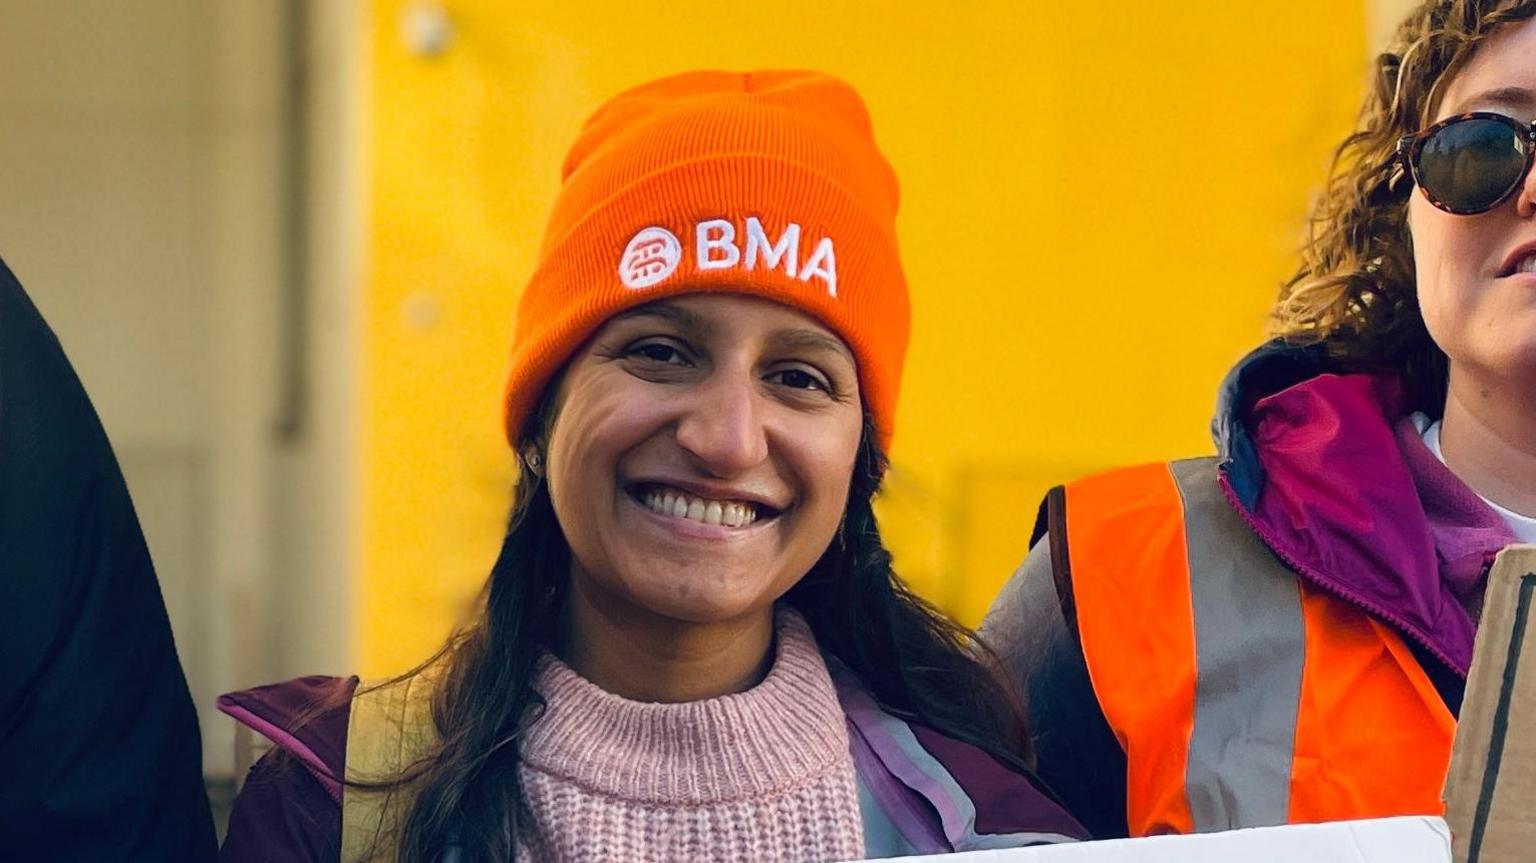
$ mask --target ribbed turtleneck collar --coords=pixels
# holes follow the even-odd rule
[[[594,791],[640,802],[701,804],[757,797],[793,788],[849,763],[849,742],[844,717],[824,661],[810,628],[796,612],[782,607],[777,613],[775,659],[766,679],[748,691],[705,700],[678,704],[635,702],[604,691],[552,656],[542,658],[534,684],[549,706],[529,730],[520,752],[526,766],[571,780]]]

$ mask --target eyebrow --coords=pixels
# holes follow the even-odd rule
[[[691,334],[699,335],[706,334],[712,329],[707,321],[701,316],[686,308],[663,301],[649,304],[624,311],[614,316],[614,321],[638,318],[655,318],[672,323]]]
[[[805,329],[779,330],[774,335],[774,341],[787,348],[800,349],[823,350],[841,355],[851,362],[856,362],[850,349],[839,339],[825,333]]]
[[[1497,106],[1521,108],[1529,108],[1536,107],[1536,92],[1517,86],[1506,86],[1486,90],[1460,101],[1455,110],[1451,111],[1451,115],[1467,113],[1475,106]]]
[[[665,301],[659,301],[624,311],[614,316],[613,321],[643,318],[654,318],[672,323],[695,337],[708,336],[714,329],[710,322],[702,316],[684,307]],[[842,356],[852,363],[857,363],[852,351],[841,339],[823,332],[799,328],[778,330],[771,337],[776,343],[786,348],[820,350],[828,351]]]

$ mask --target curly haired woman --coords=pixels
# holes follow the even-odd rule
[[[1440,796],[1490,562],[1508,543],[1536,541],[1536,175],[1536,1],[1431,0],[1402,23],[1354,131],[1340,147],[1298,271],[1283,290],[1275,315],[1279,337],[1245,358],[1224,381],[1213,427],[1218,456],[1127,468],[1069,483],[1047,495],[1029,556],[997,602],[983,630],[1026,688],[1042,773],[1095,836],[1146,835],[1441,811]]]

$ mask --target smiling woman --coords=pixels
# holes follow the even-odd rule
[[[224,697],[223,709],[272,738],[278,749],[254,768],[231,818],[224,860],[701,860],[822,861],[1069,841],[1083,832],[1032,777],[1024,722],[988,651],[909,591],[893,571],[870,507],[884,472],[908,331],[908,300],[894,235],[897,189],[858,96],[842,82],[812,72],[700,73],[660,80],[618,96],[590,118],[569,156],[539,266],[521,300],[505,402],[505,430],[523,465],[512,516],[478,619],[417,670],[384,682],[311,678]]]
[[[843,518],[863,424],[855,360],[843,343],[815,319],[786,306],[742,296],[698,295],[663,301],[615,316],[573,360],[556,391],[547,462],[552,501],[573,556],[566,655],[573,667],[608,691],[649,701],[681,701],[749,687],[760,677],[773,622],[763,611],[804,576],[827,549]],[[624,642],[644,644],[660,640],[670,645],[665,657],[618,649]]]

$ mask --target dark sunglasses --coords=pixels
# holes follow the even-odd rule
[[[1531,170],[1536,149],[1536,123],[1526,124],[1504,115],[1490,112],[1474,112],[1448,118],[1399,140],[1395,153],[1431,205],[1452,214],[1469,215],[1484,213],[1503,203],[1524,181]]]

